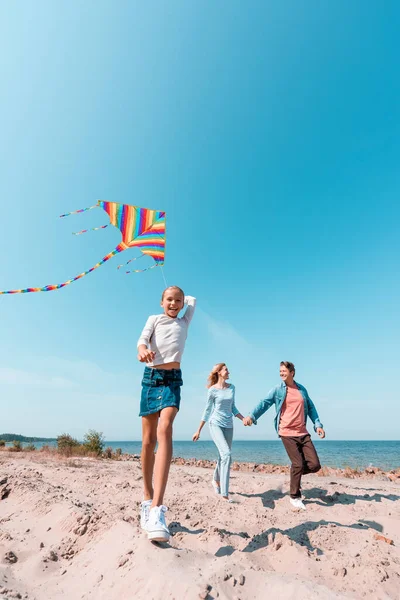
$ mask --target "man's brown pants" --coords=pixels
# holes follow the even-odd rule
[[[280,436],[291,461],[290,480],[290,494],[291,498],[297,498],[301,497],[300,487],[302,475],[312,473],[318,472],[321,468],[318,456],[309,434],[298,437],[292,437]]]

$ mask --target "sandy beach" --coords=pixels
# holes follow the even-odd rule
[[[302,480],[307,512],[292,512],[288,499],[288,473],[233,470],[231,482],[233,504],[224,503],[214,493],[210,484],[211,470],[177,460],[172,466],[166,501],[168,506],[167,521],[173,534],[169,545],[151,544],[139,527],[139,505],[142,489],[139,459],[115,461],[80,458],[65,459],[39,452],[14,454],[2,451],[0,460],[0,597],[32,600],[85,599],[105,600],[122,599],[261,599],[272,593],[274,598],[350,598],[399,599],[400,592],[400,480],[381,473],[374,473],[353,479],[333,470],[327,474],[308,476]]]

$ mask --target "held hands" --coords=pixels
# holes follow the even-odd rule
[[[198,430],[193,436],[192,438],[193,442],[196,442],[200,437],[200,433]]]
[[[316,430],[316,432],[321,439],[325,438],[325,432],[323,428],[319,427],[317,427]]]
[[[253,423],[252,417],[248,416],[242,419],[244,420],[242,421],[244,426],[251,426]]]
[[[152,362],[155,357],[155,352],[152,351],[146,348],[142,348],[144,349],[139,349],[137,357],[140,362],[144,362],[147,363]]]

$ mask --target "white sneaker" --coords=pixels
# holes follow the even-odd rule
[[[301,498],[290,498],[290,502],[292,506],[298,510],[306,510],[306,507],[302,501]]]
[[[165,521],[165,512],[168,510],[166,506],[161,505],[150,509],[148,519],[146,525],[146,530],[148,535],[148,539],[152,541],[161,542],[168,542],[170,535],[168,528]]]
[[[140,522],[141,528],[145,530],[147,521],[148,521],[150,509],[152,501],[153,500],[146,500],[141,503],[141,513]]]
[[[215,492],[215,493],[219,495],[221,493],[220,488],[220,487],[215,480],[212,480],[212,485]]]

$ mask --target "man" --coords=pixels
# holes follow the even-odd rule
[[[276,409],[275,428],[284,445],[291,462],[290,477],[290,502],[296,510],[307,510],[301,499],[301,479],[302,475],[319,471],[321,467],[317,453],[306,428],[307,416],[314,422],[314,429],[322,440],[325,436],[325,432],[321,423],[316,409],[305,387],[294,381],[295,367],[293,363],[283,360],[280,364],[280,375],[282,383],[271,389],[267,397],[259,403],[250,415],[243,420],[244,426],[250,426],[254,423],[274,404]]]

